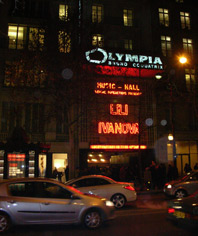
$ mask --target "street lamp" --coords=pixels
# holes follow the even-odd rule
[[[170,93],[170,115],[171,127],[171,131],[172,133],[168,135],[168,140],[172,142],[173,152],[173,158],[174,166],[176,166],[176,156],[177,158],[176,151],[176,145],[175,134],[175,130],[174,113],[174,104],[173,93],[173,89],[176,88],[176,87],[172,80],[174,73],[175,75],[175,70],[168,70],[170,71],[166,72],[168,79],[167,83],[168,82]],[[183,65],[187,63],[187,58],[184,56],[180,56],[178,59],[179,63]],[[158,80],[162,78],[164,76],[161,74],[156,74],[155,77]]]

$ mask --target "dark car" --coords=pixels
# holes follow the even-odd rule
[[[179,178],[176,180],[171,181],[165,184],[163,191],[168,196],[176,198],[182,198],[188,196],[192,194],[197,190],[198,190],[198,171],[192,171]]]
[[[174,222],[186,224],[192,226],[198,226],[198,191],[192,195],[188,197],[182,199],[178,199],[172,200],[168,202],[168,214],[167,218],[172,221]]]
[[[83,224],[87,227],[93,229],[98,228],[103,222],[114,218],[114,204],[110,201],[97,197],[86,195],[71,187],[57,181],[45,178],[20,178],[16,179],[11,179],[0,182],[0,233],[5,231],[12,225],[50,224]]]

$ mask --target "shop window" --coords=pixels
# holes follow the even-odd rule
[[[132,10],[128,9],[124,9],[123,12],[123,18],[124,26],[132,26],[133,24]]]
[[[167,9],[160,8],[158,9],[159,13],[159,19],[160,25],[162,25],[168,27],[169,25],[169,10]]]
[[[59,45],[59,51],[62,53],[70,53],[71,49],[71,38],[70,34],[64,31],[59,31],[58,39]]]
[[[69,19],[69,13],[68,15],[69,11],[69,6],[68,5],[60,4],[59,7],[59,19],[63,21],[68,21]]]
[[[184,51],[188,54],[191,54],[192,56],[193,52],[193,46],[192,39],[183,38],[183,47]]]
[[[92,46],[98,47],[96,46],[100,47],[103,47],[104,45],[104,39],[103,35],[99,34],[96,34],[92,36]]]
[[[162,54],[165,56],[171,56],[172,52],[171,43],[171,37],[167,36],[161,36],[161,44]]]
[[[191,69],[185,69],[185,73],[186,87],[188,92],[192,92],[195,91],[195,83],[196,85],[195,76],[195,70]]]
[[[127,50],[132,50],[133,49],[132,44],[132,40],[130,39],[125,39],[124,42],[124,48]]]
[[[101,23],[103,19],[103,6],[99,5],[93,5],[92,8],[92,23]]]

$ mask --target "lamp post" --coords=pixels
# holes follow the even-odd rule
[[[168,140],[172,142],[172,146],[173,160],[174,166],[176,166],[176,156],[177,158],[176,149],[175,131],[175,127],[174,110],[174,98],[173,91],[176,87],[174,83],[173,82],[173,77],[175,74],[175,70],[173,69],[166,72],[168,80],[167,79],[168,84],[170,93],[170,113],[171,131],[172,133],[168,135]],[[187,58],[184,56],[182,56],[178,58],[179,63],[183,65],[187,63]],[[154,77],[158,80],[162,79],[163,75],[162,74],[158,74]]]

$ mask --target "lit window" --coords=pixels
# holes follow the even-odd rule
[[[195,70],[193,69],[185,69],[185,73],[186,87],[188,92],[191,92],[195,90]]]
[[[185,0],[176,0],[176,2],[181,3],[185,2],[183,1]]]
[[[29,31],[29,36],[28,49],[33,50],[40,49],[38,50],[43,50],[44,44],[44,38],[45,30],[36,28],[30,28]]]
[[[96,34],[92,36],[92,46],[94,46],[103,47],[104,45],[104,39],[102,35],[100,34]]]
[[[168,9],[159,8],[159,17],[160,25],[162,25],[168,27],[169,25],[169,13]]]
[[[132,26],[132,10],[125,9],[124,8],[123,13],[124,26]]]
[[[70,34],[66,33],[68,32],[63,31],[59,31],[58,39],[59,41],[59,51],[63,53],[69,53],[71,50],[71,39]]]
[[[93,7],[92,5],[92,23],[101,23],[103,19],[103,6],[94,5]]]
[[[132,50],[132,40],[126,39],[124,41],[124,48],[127,50]]]
[[[190,29],[190,14],[187,12],[180,12],[180,16],[181,24],[182,29]]]
[[[59,19],[63,21],[68,21],[69,20],[68,15],[68,5],[65,5],[61,4],[60,6],[59,4]]]
[[[165,56],[171,56],[171,50],[172,52],[171,47],[171,37],[167,36],[161,36],[161,44],[162,54]]]
[[[183,49],[184,49],[186,53],[191,54],[193,53],[193,48],[192,39],[183,38]]]
[[[27,32],[27,27],[17,26],[10,25],[8,28],[9,45],[9,49],[23,49],[25,45],[26,36]]]

